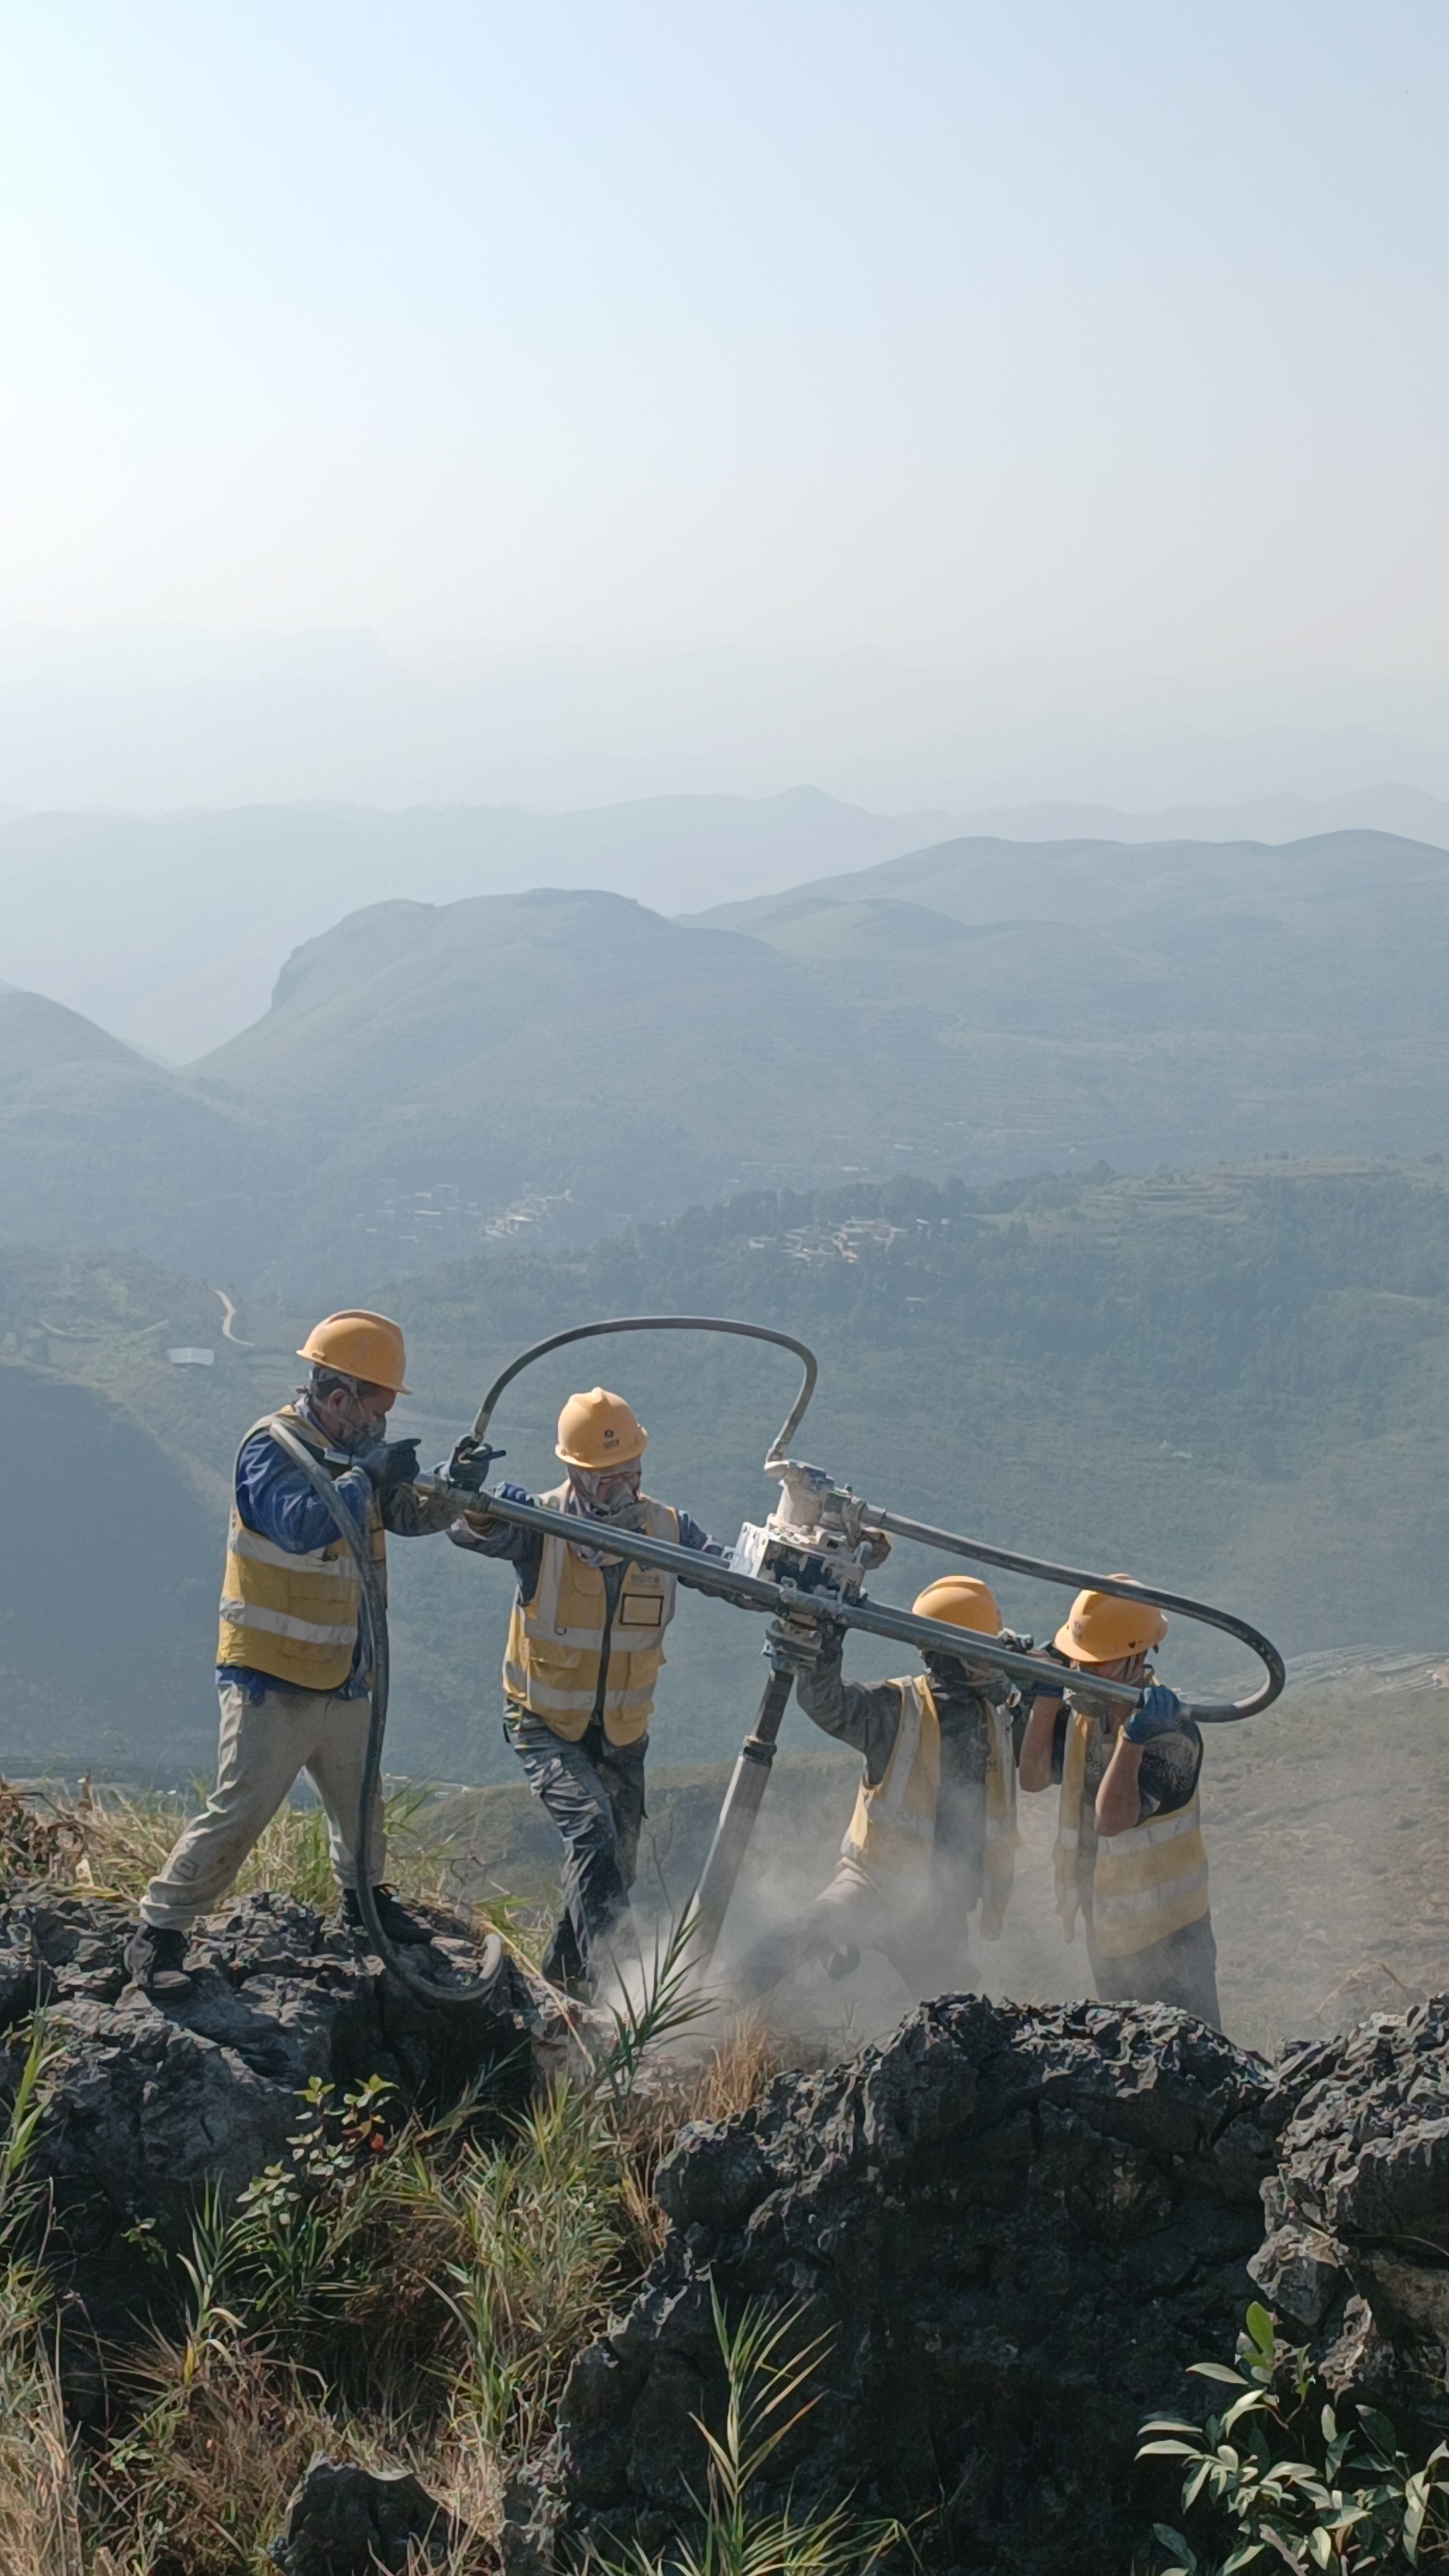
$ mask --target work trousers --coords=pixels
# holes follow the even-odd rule
[[[156,1928],[184,1929],[223,1900],[253,1848],[305,1769],[327,1812],[332,1865],[343,1888],[357,1884],[354,1851],[370,1714],[370,1701],[274,1684],[254,1703],[235,1685],[222,1686],[217,1785],[203,1812],[188,1823],[158,1876],[150,1882],[140,1908],[143,1920]],[[374,1884],[384,1875],[385,1844],[380,1799],[373,1808],[369,1854]]]
[[[868,1948],[884,1954],[913,1993],[921,1997],[963,1989],[968,1945],[964,1922],[953,1932],[942,1927],[931,1907],[908,1913],[887,1899],[856,1863],[843,1857],[827,1887],[803,1910],[772,1927],[733,1965],[729,1981],[735,1999],[746,2004],[771,1991],[799,1967],[812,1960],[844,1960],[843,1974],[856,1964],[852,1954]]]
[[[505,1717],[505,1737],[522,1763],[531,1790],[549,1814],[564,1841],[563,1907],[543,1963],[543,1974],[551,1982],[564,1987],[589,1978],[597,1964],[593,1956],[628,1912],[630,1891],[636,1875],[640,1831],[645,1812],[644,1783],[648,1737],[627,1746],[611,1745],[596,1721],[577,1742],[564,1739],[533,1713],[510,1704]]]
[[[1178,2006],[1216,2029],[1222,2026],[1216,1979],[1216,1945],[1210,1917],[1202,1918],[1143,1950],[1107,1959],[1095,1949],[1090,1912],[1086,1917],[1088,1954],[1099,2000],[1157,2002]]]

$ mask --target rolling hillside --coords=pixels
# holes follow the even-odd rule
[[[354,913],[289,959],[265,1016],[182,1075],[169,1072],[32,996],[0,993],[0,1207],[8,1239],[116,1244],[242,1290],[334,1302],[522,1234],[562,1247],[748,1188],[812,1188],[892,1172],[977,1183],[1030,1169],[1146,1168],[1284,1153],[1430,1154],[1444,1146],[1449,1089],[1449,856],[1424,844],[1350,832],[1287,846],[955,843],[705,921],[676,922],[616,894],[551,889],[437,905],[397,900]]]
[[[550,815],[504,806],[440,805],[392,811],[303,803],[155,814],[46,812],[0,817],[0,978],[50,995],[175,1064],[216,1048],[264,1012],[281,963],[295,946],[364,906],[403,895],[436,904],[544,885],[605,887],[668,912],[779,887],[824,868],[860,866],[914,848],[954,827],[944,814],[878,816],[808,788],[770,797],[674,796]]]

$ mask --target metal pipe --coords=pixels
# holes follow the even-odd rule
[[[702,1975],[712,1959],[769,1780],[777,1742],[793,1683],[793,1672],[776,1669],[769,1674],[752,1730],[742,1745],[718,1819],[706,1861],[683,1922],[691,1968]]]
[[[1227,1633],[1248,1647],[1264,1666],[1268,1678],[1255,1694],[1242,1701],[1190,1704],[1190,1712],[1200,1723],[1232,1722],[1261,1712],[1279,1697],[1287,1680],[1282,1656],[1272,1642],[1248,1623],[1204,1603],[1121,1577],[1102,1575],[1046,1561],[964,1537],[880,1507],[864,1505],[860,1524],[980,1562],[1077,1590],[1091,1589],[1129,1600],[1140,1601]]]
[[[851,1602],[795,1583],[735,1573],[727,1560],[596,1522],[575,1520],[552,1508],[515,1502],[488,1491],[467,1492],[436,1478],[418,1477],[415,1490],[431,1499],[455,1501],[461,1514],[471,1511],[548,1536],[583,1539],[602,1552],[672,1573],[694,1588],[769,1614],[821,1618],[959,1658],[964,1653],[962,1629],[863,1599]],[[1060,1663],[1003,1646],[996,1639],[971,1632],[968,1657],[1062,1693],[1072,1676]],[[1092,1676],[1092,1692],[1133,1709],[1140,1703],[1141,1688]],[[1189,1714],[1209,1716],[1225,1703],[1183,1703]]]
[[[493,1413],[504,1390],[526,1367],[555,1350],[586,1339],[636,1331],[701,1331],[746,1338],[783,1347],[802,1362],[802,1384],[794,1403],[764,1462],[765,1473],[783,1466],[786,1446],[797,1430],[813,1394],[818,1378],[818,1362],[808,1346],[789,1334],[737,1320],[694,1316],[631,1316],[600,1321],[562,1331],[531,1345],[498,1376],[484,1397],[471,1437],[475,1447],[484,1445]]]
[[[355,1562],[360,1581],[360,1623],[372,1675],[368,1736],[355,1841],[358,1904],[376,1953],[413,1995],[436,2008],[478,2004],[492,1999],[504,1961],[500,1935],[490,1932],[483,1946],[480,1976],[442,1989],[412,1967],[404,1952],[391,1942],[381,1924],[374,1891],[371,1857],[372,1809],[379,1790],[390,1681],[390,1656],[386,1602],[366,1536],[338,1493],[335,1484],[286,1424],[273,1416],[266,1428],[326,1505]]]

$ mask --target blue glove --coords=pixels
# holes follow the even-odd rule
[[[527,1490],[516,1484],[504,1482],[497,1489],[500,1499],[517,1504],[531,1505],[534,1499]]]
[[[1165,1685],[1153,1683],[1145,1690],[1142,1700],[1123,1730],[1124,1740],[1140,1747],[1165,1734],[1178,1731],[1181,1723],[1182,1703],[1178,1695]]]

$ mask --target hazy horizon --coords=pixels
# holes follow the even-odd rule
[[[1141,0],[1030,0],[1010,13],[953,1],[683,12],[655,0],[527,14],[451,0],[403,21],[373,0],[231,14],[150,0],[122,18],[91,0],[13,19],[1,109],[0,298],[9,361],[0,424],[0,805],[159,808],[309,798],[579,806],[668,793],[775,794],[804,783],[881,812],[1087,799],[1130,810],[1399,784],[1449,796],[1449,515],[1443,471],[1446,17],[1421,0],[1379,14],[1317,0],[1167,13]]]

